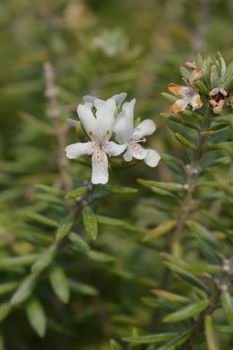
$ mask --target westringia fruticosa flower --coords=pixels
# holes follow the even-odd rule
[[[105,101],[91,96],[84,96],[84,104],[80,104],[77,109],[81,125],[91,141],[83,143],[81,142],[66,146],[66,155],[70,160],[84,155],[88,155],[92,156],[92,183],[97,184],[106,184],[109,178],[108,167],[108,157],[112,157],[118,156],[127,150],[123,157],[126,161],[130,161],[134,158],[139,159],[144,159],[147,165],[154,167],[158,164],[160,157],[157,152],[151,149],[144,149],[138,144],[145,141],[144,136],[152,134],[155,130],[155,126],[154,122],[150,120],[146,120],[142,122],[134,129],[134,115],[133,111],[136,100],[135,99],[130,102],[123,103],[127,95],[124,93],[115,95]],[[115,132],[117,142],[109,141]]]
[[[193,111],[194,111],[202,107],[203,103],[199,94],[197,91],[196,87],[195,82],[203,76],[202,70],[199,70],[194,63],[186,62],[186,66],[190,68],[192,68],[192,72],[189,77],[188,81],[186,81],[186,85],[180,85],[172,83],[168,85],[168,89],[176,96],[180,98],[176,100],[176,101],[171,107],[171,111],[176,114],[177,113],[184,111],[188,106],[189,105],[191,106]]]
[[[122,111],[116,119],[114,126],[114,130],[116,134],[116,138],[119,143],[127,145],[127,149],[123,156],[124,160],[128,162],[132,160],[133,158],[137,159],[144,160],[147,165],[151,167],[155,167],[158,163],[160,159],[159,154],[155,150],[143,148],[139,143],[147,141],[144,137],[150,135],[154,132],[156,128],[155,124],[152,120],[148,119],[144,120],[136,127],[134,127],[134,108],[136,100],[134,99],[128,103],[126,102],[123,106]]]
[[[222,110],[224,106],[227,95],[227,92],[222,88],[213,88],[215,89],[211,90],[209,94],[210,98],[209,102],[213,109],[213,112],[216,113],[220,113]]]

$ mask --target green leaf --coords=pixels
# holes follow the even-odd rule
[[[199,131],[199,125],[191,119],[191,117],[179,119],[177,119],[177,117],[170,116],[167,120],[167,121],[169,127],[173,132],[177,132],[184,136],[184,137],[189,138],[188,132],[189,134],[190,130],[191,129],[197,131]]]
[[[194,263],[185,263],[181,264],[181,268],[182,267],[187,271],[195,273],[196,275],[203,276],[207,276],[205,275],[209,273],[211,274],[215,274],[220,273],[221,269],[221,266],[217,265],[210,264],[199,262],[201,263],[196,263],[192,262]]]
[[[180,159],[170,155],[166,154],[162,154],[161,157],[161,159],[166,165],[170,169],[176,174],[182,174],[184,173],[184,169],[185,165]]]
[[[177,350],[179,346],[185,343],[189,338],[191,333],[189,329],[188,331],[185,331],[179,334],[164,345],[156,349],[157,350]]]
[[[151,230],[144,236],[143,240],[144,242],[149,241],[155,238],[159,237],[168,233],[173,230],[176,226],[177,225],[177,221],[175,220],[167,220],[155,228]]]
[[[51,227],[56,228],[58,227],[58,223],[56,221],[46,217],[42,215],[28,210],[24,210],[23,212],[22,210],[22,215],[41,224]]]
[[[172,103],[174,103],[177,99],[177,97],[172,95],[168,93],[163,92],[163,93],[160,94],[167,100]]]
[[[12,307],[10,303],[4,303],[0,305],[0,322],[4,320],[8,315],[10,312]]]
[[[199,122],[203,120],[204,116],[200,114],[196,112],[198,111],[194,111],[186,109],[187,110],[182,111],[182,114],[185,116],[193,118],[193,120],[199,121]]]
[[[64,191],[61,190],[54,187],[42,184],[36,184],[35,187],[45,192],[58,197],[63,197],[64,195]]]
[[[37,276],[34,274],[32,274],[25,278],[20,285],[13,295],[10,301],[11,305],[17,305],[25,301],[31,294],[34,288]]]
[[[203,68],[203,59],[200,53],[198,53],[195,60],[195,63],[198,68],[201,69]]]
[[[49,248],[45,249],[38,257],[32,266],[31,271],[34,272],[40,272],[49,266],[51,262],[52,262],[56,252],[56,245],[54,244],[52,244]]]
[[[167,316],[162,320],[167,323],[181,321],[191,318],[192,318],[198,315],[204,310],[206,309],[209,303],[208,300],[203,300],[196,302],[185,307]]]
[[[69,290],[69,286],[68,281],[63,270],[59,267],[54,267],[50,273],[49,276],[50,281],[55,294],[56,294],[60,301],[64,303],[67,303],[69,300],[70,295]]]
[[[105,263],[114,261],[116,259],[115,256],[110,255],[105,253],[92,250],[88,251],[87,254],[88,258],[94,261],[101,262]]]
[[[151,292],[157,296],[158,296],[167,300],[171,302],[182,303],[187,303],[191,300],[186,297],[176,294],[163,290],[156,289],[151,291]]]
[[[208,314],[205,318],[205,335],[208,348],[208,350],[219,350],[218,344],[217,341],[215,334],[216,334],[216,331],[214,330],[212,317],[209,315]]]
[[[75,292],[79,294],[85,295],[88,296],[95,296],[99,294],[98,290],[93,287],[75,280],[69,279],[68,282],[71,289]]]
[[[80,237],[77,233],[71,232],[69,235],[69,240],[77,247],[81,250],[88,251],[90,250],[90,247],[87,242]]]
[[[180,72],[183,78],[187,81],[189,81],[190,75],[190,71],[184,67],[182,65],[180,68]]]
[[[160,188],[151,186],[150,189],[153,192],[161,196],[168,197],[173,200],[177,201],[177,195],[170,191],[165,190]]]
[[[123,349],[115,340],[111,340],[110,343],[111,350],[123,350]]]
[[[231,86],[233,83],[233,62],[231,62],[227,67],[224,77],[223,82],[223,88],[226,90],[228,90]]]
[[[65,198],[70,199],[75,199],[83,196],[88,192],[88,188],[85,186],[81,187],[80,187],[73,190],[66,194]]]
[[[207,273],[214,273],[212,274],[220,273],[222,267],[218,265],[214,265],[206,263],[200,262],[186,262],[179,258],[175,256],[164,253],[163,252],[162,256],[169,261],[188,272],[192,272],[198,275],[202,276],[206,276]]]
[[[207,85],[203,80],[198,80],[197,79],[196,84],[200,91],[201,92],[206,95],[209,96],[209,92],[210,90]]]
[[[167,340],[169,340],[175,336],[175,333],[163,333],[159,334],[160,333],[156,334],[140,336],[131,336],[122,338],[122,340],[130,343],[139,344],[155,344],[163,342]]]
[[[173,195],[174,190],[174,186],[173,188],[173,192],[169,191],[169,188],[168,190],[164,188],[163,183],[162,185],[156,186],[159,182],[156,182],[151,180],[137,179],[138,183],[143,186],[150,189],[152,191],[162,196],[167,196],[170,198],[177,200],[177,197],[174,193]]]
[[[39,337],[44,337],[46,330],[46,316],[43,308],[40,302],[36,299],[33,299],[27,304],[26,309],[27,315],[30,323],[32,327],[35,331]]]
[[[125,221],[117,219],[104,216],[100,215],[97,216],[98,223],[103,224],[120,227],[126,230],[135,232],[144,233],[146,232],[146,229],[135,225],[133,225]]]
[[[0,284],[0,296],[3,295],[7,294],[13,291],[18,287],[19,283],[20,282],[8,282]]]
[[[227,291],[224,291],[222,294],[221,298],[222,302],[222,305],[228,320],[231,325],[233,326],[233,301],[230,295]]]
[[[124,187],[108,185],[105,185],[104,188],[105,189],[110,192],[118,194],[130,194],[138,192],[139,191],[135,188]]]
[[[70,232],[74,224],[74,219],[73,215],[69,215],[60,223],[56,233],[56,240],[59,241],[66,237]]]
[[[217,328],[219,332],[224,333],[226,333],[233,334],[233,327],[231,326],[218,326]]]
[[[37,257],[37,254],[29,254],[31,255],[26,255],[22,256],[12,257],[2,258],[0,261],[0,269],[11,269],[15,267],[18,267],[30,265],[34,262]]]
[[[188,140],[182,135],[179,133],[175,133],[175,135],[178,141],[185,146],[195,151],[197,150],[197,149],[196,145],[195,145]]]
[[[96,216],[91,208],[91,207],[86,206],[82,211],[82,217],[84,226],[86,231],[90,236],[92,239],[96,239],[98,229],[97,220]]]
[[[142,297],[141,299],[144,304],[145,302],[145,304],[154,308],[159,308],[161,307],[161,303],[157,298],[147,297]]]
[[[197,278],[191,273],[169,262],[165,262],[165,265],[170,269],[180,276],[183,279],[192,285],[206,292],[208,292],[208,288]]]
[[[47,202],[49,204],[56,204],[54,205],[65,207],[65,204],[63,200],[53,195],[52,195],[45,193],[36,193],[36,196],[35,196],[38,201],[43,202]]]
[[[184,189],[184,187],[183,185],[178,183],[164,182],[154,181],[150,180],[138,179],[137,181],[142,185],[146,187],[157,187],[161,189],[163,189],[167,191],[180,191]]]
[[[215,249],[219,249],[219,245],[215,238],[205,227],[198,223],[194,221],[187,221],[186,224],[191,230],[193,233],[205,241],[209,245],[213,248]]]
[[[214,134],[213,135],[209,137],[208,142],[213,143],[219,143],[225,141],[226,141],[231,138],[232,134],[232,128],[227,125],[227,126],[224,127],[220,129],[213,131]]]

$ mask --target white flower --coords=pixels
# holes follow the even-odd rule
[[[124,101],[127,96],[127,93],[122,93],[114,95],[108,100],[114,100],[118,108],[120,108],[121,105]],[[92,105],[93,107],[95,99],[96,100],[103,101],[105,100],[97,99],[96,97],[88,95],[87,95],[83,97],[84,102],[87,103],[85,102],[90,102]]]
[[[126,144],[127,149],[123,156],[126,161],[131,161],[133,158],[137,159],[144,160],[147,165],[151,167],[156,167],[160,159],[160,155],[154,150],[150,149],[145,149],[138,143],[146,141],[144,136],[151,135],[155,131],[156,127],[153,121],[148,119],[143,121],[134,129],[134,108],[136,100],[134,99],[129,102],[125,102],[122,107],[122,112],[118,115],[114,124],[113,130],[116,134],[116,138],[118,142],[122,144]]]
[[[89,96],[84,97],[85,103],[78,106],[77,111],[82,126],[89,138],[91,142],[81,143],[77,143],[66,146],[66,155],[70,160],[81,156],[87,154],[92,156],[92,178],[91,180],[93,184],[99,184],[97,183],[107,184],[109,176],[108,171],[108,156],[117,156],[124,152],[126,145],[120,145],[114,142],[109,141],[112,133],[112,128],[115,116],[117,112],[117,104],[121,103],[126,96],[126,94],[119,94],[105,101]],[[96,111],[94,116],[93,107],[94,107]]]

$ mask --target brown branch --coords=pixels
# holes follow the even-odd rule
[[[211,124],[212,116],[208,109],[206,112],[199,131],[197,142],[197,149],[193,153],[190,163],[186,165],[186,182],[184,186],[186,187],[186,191],[181,199],[180,203],[181,203],[176,216],[177,224],[175,230],[174,230],[172,239],[167,241],[166,251],[170,251],[173,244],[181,240],[181,233],[189,215],[192,205],[193,195],[195,192],[199,171],[197,170],[198,162],[202,157],[204,150],[205,144],[207,137],[202,135],[202,132],[208,130]],[[171,271],[165,267],[165,268],[160,285],[160,289],[167,289],[170,282],[171,276]],[[156,330],[160,324],[161,321],[157,311],[153,314],[150,326],[150,330]]]
[[[67,172],[67,168],[68,162],[67,158],[66,158],[64,150],[66,145],[66,137],[65,139],[66,125],[62,124],[60,120],[61,110],[58,103],[58,89],[55,84],[55,77],[53,68],[51,62],[46,62],[44,65],[44,74],[46,86],[46,90],[45,94],[48,100],[49,106],[47,114],[51,121],[53,125],[57,141],[58,148],[57,149],[57,161],[60,173],[60,179],[62,187],[68,192],[72,187],[71,180]]]

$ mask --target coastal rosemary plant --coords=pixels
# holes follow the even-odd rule
[[[0,320],[3,324],[3,334],[9,334],[7,320],[22,309],[38,336],[43,338],[48,328],[72,338],[76,328],[69,330],[69,318],[62,322],[57,303],[65,304],[66,313],[70,314],[73,322],[88,319],[89,325],[97,314],[104,324],[108,325],[108,314],[114,314],[116,307],[113,301],[100,302],[98,289],[81,281],[90,273],[90,281],[95,280],[95,272],[109,279],[112,289],[116,288],[112,275],[121,279],[122,288],[126,288],[129,280],[141,284],[148,295],[142,297],[143,307],[152,309],[143,321],[117,314],[114,318],[127,323],[127,329],[119,328],[115,333],[106,327],[105,333],[111,337],[117,335],[120,339],[110,341],[111,350],[131,349],[146,350],[173,350],[178,349],[213,350],[228,349],[232,346],[233,318],[232,282],[233,278],[232,183],[232,161],[233,155],[232,132],[233,84],[233,62],[227,65],[219,53],[216,58],[203,59],[199,54],[194,62],[187,62],[181,69],[183,84],[170,83],[168,88],[171,93],[162,93],[171,104],[170,112],[161,114],[177,141],[177,150],[167,149],[164,155],[153,148],[142,146],[148,136],[155,132],[156,126],[152,119],[134,118],[135,99],[128,100],[126,93],[117,94],[105,100],[87,95],[78,106],[78,120],[69,119],[67,123],[61,123],[61,117],[65,113],[60,103],[52,65],[46,62],[44,69],[49,124],[37,122],[35,133],[42,130],[56,142],[56,165],[60,176],[50,175],[51,181],[43,182],[42,171],[31,197],[36,196],[36,200],[17,209],[11,217],[11,232],[16,232],[14,240],[5,242],[7,249],[0,261],[0,267],[3,272],[0,288]],[[103,227],[110,227],[127,235],[137,234],[132,239],[132,245],[137,245],[138,260],[145,248],[150,252],[149,259],[155,259],[154,270],[158,267],[157,280],[124,269],[123,255],[116,249],[115,255],[107,251],[108,246],[101,239]],[[118,211],[123,196],[136,196],[129,204],[136,207],[140,192],[149,200],[150,208],[156,208],[155,225],[134,223],[126,218],[108,217],[108,204]],[[137,167],[142,160],[151,168],[163,166],[171,171],[169,182],[139,178],[137,186],[111,185],[111,174],[122,174],[131,167]],[[71,128],[78,134],[78,142],[69,144],[66,139],[67,133]],[[118,302],[124,312],[129,299]],[[75,294],[83,297],[81,305],[76,304]],[[86,297],[95,297],[93,309]],[[131,320],[134,325],[132,334],[128,334]],[[103,289],[103,295],[109,296],[108,289]],[[112,245],[117,247],[117,235]],[[34,155],[40,158],[40,153],[35,151]],[[138,261],[134,255],[134,265]]]

